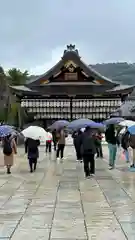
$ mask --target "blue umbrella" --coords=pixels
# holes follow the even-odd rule
[[[57,129],[55,130],[68,126],[69,122],[66,120],[59,120],[55,122],[48,128],[53,129]]]
[[[133,135],[135,135],[135,125],[134,125],[130,127],[128,127],[128,129],[129,133]]]
[[[105,125],[101,123],[98,123],[94,122],[90,124],[89,123],[89,127],[99,129],[105,129]]]
[[[12,133],[14,131],[12,127],[7,125],[4,125],[0,126],[0,137],[5,137]]]
[[[118,117],[114,117],[112,118],[108,119],[104,121],[104,124],[107,125],[114,124],[118,124],[126,119]]]
[[[95,123],[91,120],[87,119],[79,119],[75,120],[70,123],[69,122],[68,128],[74,130],[75,130],[87,127],[88,126],[90,126],[90,124]]]

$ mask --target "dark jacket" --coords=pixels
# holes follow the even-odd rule
[[[73,143],[76,148],[76,139],[78,135],[78,132],[74,131],[76,132],[73,132],[72,136],[73,140]]]
[[[127,150],[129,146],[129,139],[130,135],[128,131],[125,131],[127,132],[123,134],[121,141],[121,145],[123,149]]]
[[[129,138],[129,144],[132,149],[135,149],[135,135],[130,135]]]
[[[81,141],[82,153],[84,155],[91,154],[95,154],[96,152],[95,139],[91,132],[89,131],[87,131],[83,133],[81,137]]]
[[[115,135],[115,131],[114,128],[110,126],[110,128],[109,126],[105,133],[105,137],[108,144],[109,143],[115,145],[118,143],[116,133]]]
[[[74,139],[74,144],[76,149],[80,149],[81,148],[82,140],[82,134],[84,133],[78,133],[76,137]]]
[[[57,133],[56,130],[53,130],[52,133],[53,142],[56,143],[58,141],[57,137]]]
[[[40,145],[40,141],[38,140],[34,140],[30,138],[27,138],[25,142],[25,151],[28,155],[28,160],[30,158],[37,159],[39,157],[39,153],[38,146]]]

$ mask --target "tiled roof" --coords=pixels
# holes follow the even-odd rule
[[[113,115],[117,116],[126,117],[130,117],[135,116],[135,101],[129,100],[127,101],[121,105],[121,107],[116,110],[112,115],[115,116]]]
[[[134,88],[135,86],[135,85],[120,85],[116,86],[110,90],[107,91],[109,92],[112,91],[110,92],[114,91],[127,90],[125,89]]]
[[[23,85],[19,85],[17,86],[10,86],[10,88],[14,89],[20,91],[18,90],[22,91],[26,91],[29,92],[27,91],[31,92],[34,91],[29,88]]]

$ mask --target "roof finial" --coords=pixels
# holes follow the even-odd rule
[[[71,44],[69,45],[67,45],[67,49],[65,51],[64,49],[64,54],[67,52],[72,52],[70,51],[75,52],[76,52],[77,55],[79,55],[78,51],[75,47],[75,45]]]
[[[75,45],[69,44],[71,45],[67,45],[67,51],[75,51]]]

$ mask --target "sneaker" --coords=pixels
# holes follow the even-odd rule
[[[114,166],[112,166],[108,168],[110,169],[108,170],[113,170],[114,168]]]
[[[85,176],[86,179],[90,179],[90,176]]]
[[[94,174],[90,174],[91,177],[94,177],[96,175]]]
[[[57,158],[57,160],[60,160],[60,158]]]

